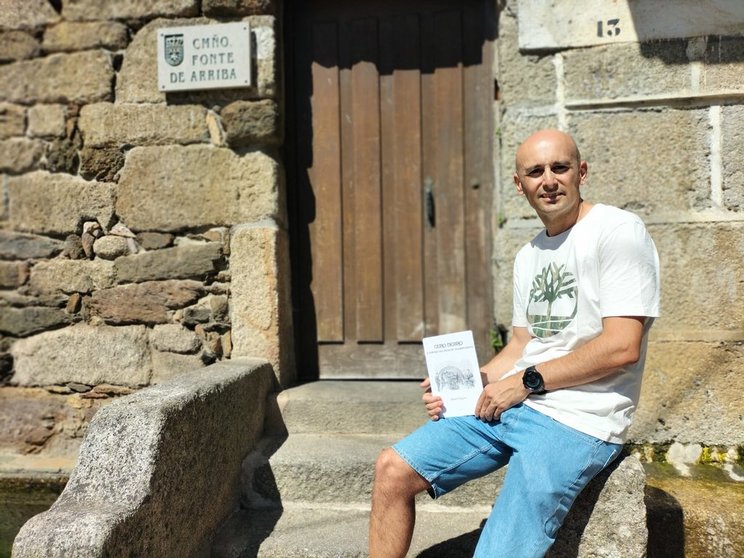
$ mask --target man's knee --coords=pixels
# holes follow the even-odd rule
[[[394,482],[400,479],[406,475],[406,468],[410,469],[407,463],[391,448],[384,448],[378,456],[375,466],[375,479],[378,481],[389,481]]]
[[[391,448],[384,448],[378,457],[375,467],[375,486],[379,488],[386,487],[404,494],[416,494],[428,489],[429,485],[427,481],[420,475],[404,460],[400,457],[396,451]]]

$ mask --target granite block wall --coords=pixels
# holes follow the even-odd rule
[[[497,219],[494,260],[496,321],[511,323],[511,261],[517,249],[541,227],[525,200],[516,196],[512,178],[516,145],[532,132],[545,126],[558,127],[574,134],[589,165],[589,179],[583,193],[587,200],[615,205],[637,213],[645,220],[660,253],[662,272],[662,315],[652,329],[643,393],[630,438],[637,444],[671,445],[676,443],[720,449],[719,453],[739,460],[744,442],[744,418],[739,393],[744,389],[742,301],[744,297],[744,187],[742,130],[744,123],[744,36],[708,36],[541,51],[521,51],[518,42],[518,0],[508,0],[500,13],[495,72],[499,86],[497,133],[499,141],[497,193],[493,216]]]

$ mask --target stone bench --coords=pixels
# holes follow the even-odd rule
[[[83,558],[125,556],[185,556],[208,555],[212,536],[219,525],[237,506],[242,462],[261,435],[269,396],[276,388],[272,367],[265,360],[245,359],[218,363],[180,376],[123,398],[98,411],[91,422],[80,450],[78,461],[62,494],[49,510],[32,518],[22,528],[14,542],[13,557]]]

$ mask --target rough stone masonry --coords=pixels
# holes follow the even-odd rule
[[[289,314],[286,227],[281,194],[283,187],[277,150],[282,141],[275,5],[269,0],[129,0],[122,2],[28,0],[0,0],[0,389],[0,451],[73,456],[92,413],[111,398],[236,355],[268,357],[281,383],[291,384],[293,373]],[[255,54],[255,85],[249,89],[165,94],[157,89],[154,33],[162,27],[212,23],[225,20],[250,22]],[[234,289],[234,269],[244,270],[239,293]]]

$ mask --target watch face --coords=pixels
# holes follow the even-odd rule
[[[541,390],[543,385],[543,381],[541,375],[534,368],[530,367],[525,372],[523,376],[523,382],[525,386],[529,389],[533,391],[537,390]]]
[[[533,389],[539,387],[540,381],[538,377],[533,373],[525,374],[524,382],[528,388]]]

